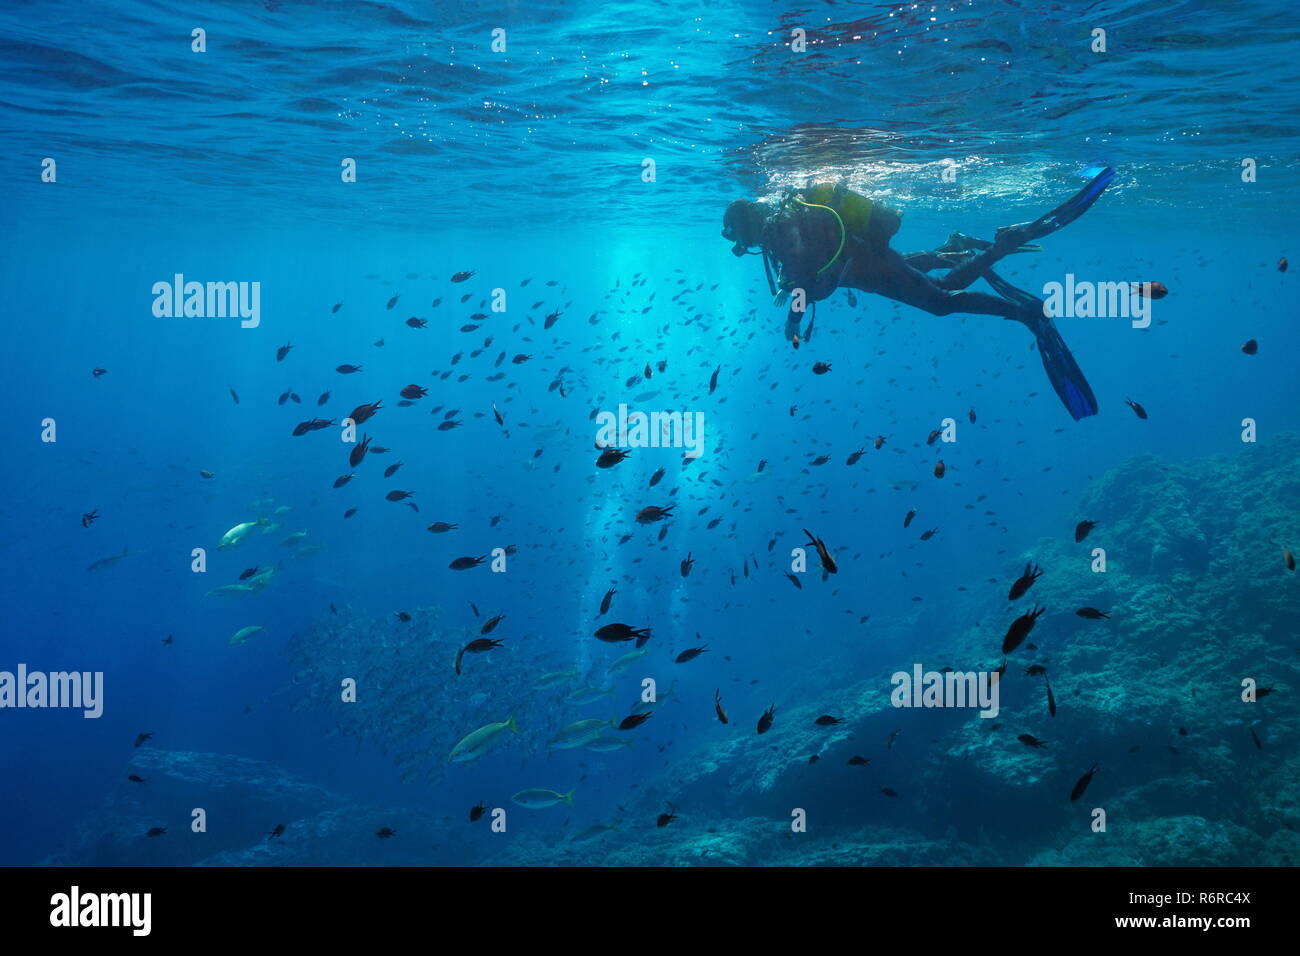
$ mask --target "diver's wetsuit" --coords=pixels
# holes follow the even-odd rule
[[[776,264],[779,276],[778,304],[792,291],[802,290],[805,306],[829,297],[837,288],[846,287],[881,295],[939,316],[960,313],[1000,316],[1022,322],[1035,334],[1046,371],[1059,397],[1076,420],[1096,413],[1097,405],[1090,388],[1043,306],[1042,299],[1014,287],[991,272],[992,265],[1010,253],[1035,248],[1024,245],[1073,221],[1090,207],[1116,173],[1108,167],[1068,201],[1035,221],[1002,228],[992,243],[955,234],[937,250],[903,256],[888,245],[897,225],[897,213],[892,223],[881,228],[873,219],[870,201],[841,189],[822,203],[793,198],[763,227],[761,245],[766,265]],[[866,230],[847,228],[844,215],[827,203],[838,204],[846,194],[867,207]],[[790,304],[784,333],[788,339],[796,338],[803,313]],[[968,291],[967,287],[983,276],[998,294]],[[927,272],[948,269],[947,275],[935,278]],[[817,197],[825,199],[828,187],[821,187]]]

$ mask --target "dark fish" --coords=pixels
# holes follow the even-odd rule
[[[757,725],[757,733],[761,735],[767,732],[771,727],[773,723],[775,710],[775,703],[766,710],[760,718]]]
[[[235,404],[240,404],[240,400],[238,395],[236,391],[232,388],[230,388],[229,391],[232,398]]]
[[[599,614],[598,616],[607,613],[611,605],[612,599],[616,592],[615,588],[611,586],[605,594],[601,602]]]
[[[849,466],[855,465],[860,459],[865,452],[865,449],[860,449],[850,454],[846,460],[846,465]]]
[[[384,477],[386,478],[390,477],[402,467],[403,462],[399,461],[387,467],[384,472]]]
[[[851,766],[864,766],[869,764],[871,760],[856,755],[848,759],[847,764]]]
[[[389,299],[386,305],[386,310],[390,310],[394,308],[399,299],[400,294],[396,294]]]
[[[1017,740],[1032,748],[1042,748],[1046,746],[1046,742],[1039,739],[1028,733],[1018,735]]]
[[[1255,731],[1253,726],[1249,727],[1251,737],[1257,749],[1263,750],[1262,744],[1258,736]]]
[[[375,415],[378,411],[382,409],[382,400],[369,404],[364,404],[355,408],[348,417],[357,425],[363,424]]]
[[[363,435],[363,440],[351,450],[349,456],[349,463],[351,467],[355,467],[359,465],[364,458],[369,449],[371,439],[367,436]]]
[[[544,320],[544,329],[551,329],[563,313],[557,310],[547,315]]]
[[[290,343],[277,349],[276,358],[277,362],[281,362],[293,348],[292,344]]]
[[[1075,613],[1082,618],[1094,620],[1103,619],[1109,619],[1109,615],[1097,609],[1089,607],[1081,607]]]
[[[605,642],[614,643],[630,641],[636,639],[639,646],[651,637],[651,632],[650,628],[636,628],[626,624],[617,622],[603,626],[594,633],[597,638]]]
[[[1148,415],[1143,406],[1138,403],[1126,398],[1124,402],[1133,409],[1138,418],[1143,419],[1147,419]]]
[[[1242,347],[1241,351],[1248,355],[1255,355],[1258,351],[1258,345],[1256,340],[1252,339],[1246,342]]]
[[[843,718],[837,718],[830,715],[821,715],[813,722],[819,726],[831,726],[839,724],[843,722]]]
[[[976,414],[975,409],[971,408],[968,413],[969,420],[972,424],[976,422]]]
[[[822,539],[816,537],[806,529],[803,529],[808,538],[808,544],[812,544],[816,549],[821,565],[826,572],[830,573],[838,573],[838,567],[832,556],[831,556]]]
[[[470,822],[475,822],[481,818],[487,809],[486,805],[482,801],[479,804],[471,808],[469,818]]]
[[[397,834],[394,829],[387,827],[383,827],[375,832],[375,836],[382,839],[387,839],[392,837]]]
[[[886,788],[881,788],[880,792],[886,796],[892,798],[896,798],[900,795],[891,788],[885,787]]]
[[[1038,617],[1045,612],[1045,608],[1036,607],[1032,610],[1022,615],[1013,621],[1009,627],[1002,644],[1002,653],[1008,654],[1020,645],[1032,630]]]
[[[239,580],[245,580],[254,575],[257,574],[260,569],[258,567],[254,567],[243,570],[239,576]]]
[[[916,509],[912,507],[906,515],[903,521],[903,527],[907,529],[916,515]]]
[[[716,389],[720,370],[720,365],[715,370],[710,379],[709,386],[709,394],[713,394]]]
[[[395,616],[403,623],[408,623],[412,620],[412,616],[406,612],[395,612]]]
[[[718,719],[721,723],[725,724],[729,723],[728,717],[721,704],[720,689],[715,689],[715,711]]]
[[[678,807],[675,804],[669,803],[670,813],[662,813],[658,816],[656,825],[661,828],[668,825],[676,819]]]
[[[482,634],[487,634],[494,630],[500,622],[504,618],[505,614],[499,614],[486,621],[482,626],[480,632]]]
[[[455,570],[463,570],[472,568],[478,566],[486,560],[486,556],[476,557],[464,556],[466,557],[460,557],[450,562],[449,568]]]
[[[354,507],[346,510],[343,515],[344,519],[349,518],[355,514],[358,509]]]
[[[286,828],[285,824],[281,823],[276,825],[273,830],[268,832],[267,837],[268,840],[277,838],[285,832]]]
[[[96,368],[92,370],[92,377],[97,378],[105,374],[106,374],[107,370],[102,368]]]
[[[675,659],[675,663],[684,663],[693,659],[703,653],[707,652],[707,646],[688,648],[679,654]]]
[[[386,500],[394,502],[401,501],[414,495],[414,492],[399,490],[395,490],[388,492],[385,496]]]
[[[351,473],[337,477],[333,484],[333,488],[337,489],[348,483],[352,478],[357,477],[352,473]]]
[[[1079,797],[1083,795],[1095,773],[1098,772],[1098,764],[1094,763],[1092,767],[1076,782],[1071,792],[1070,798],[1071,802],[1076,801]]]
[[[1074,537],[1076,543],[1081,542],[1088,536],[1091,530],[1099,523],[1095,521],[1085,520],[1079,522],[1076,526]]]
[[[620,722],[617,729],[622,730],[628,730],[636,728],[652,717],[653,713],[646,713],[642,714],[633,714],[626,717]]]
[[[135,738],[134,747],[138,748],[153,737],[153,733],[144,733],[142,732]]]
[[[423,329],[427,328],[427,321],[414,316],[407,319],[404,324],[414,329]]]
[[[343,304],[344,303],[340,302],[334,305],[331,310],[331,313],[336,313],[339,311]]]
[[[680,562],[680,566],[681,576],[684,578],[689,576],[692,567],[694,563],[690,552],[688,552],[688,557]]]
[[[1050,682],[1045,678],[1045,682],[1047,694],[1047,698],[1049,709],[1049,714],[1054,717],[1056,716],[1057,710],[1056,704],[1052,690],[1050,686]]]
[[[831,370],[831,365],[823,362],[816,362],[812,369],[813,373],[819,375],[825,374]]]
[[[942,479],[946,472],[946,467],[943,460],[939,460],[935,466],[933,472],[935,477]]]
[[[99,516],[97,509],[93,509],[91,512],[83,513],[80,520],[83,528],[88,528]]]
[[[641,524],[648,524],[662,520],[671,515],[675,505],[671,505],[666,507],[652,506],[648,506],[640,510],[636,516],[636,521]]]
[[[665,469],[661,466],[651,477],[649,481],[648,487],[653,487],[661,481],[665,473]]]
[[[630,451],[625,451],[614,448],[605,448],[597,459],[596,466],[603,469],[608,469],[622,462],[630,455]]]
[[[887,749],[892,749],[892,745],[895,740],[902,733],[901,729],[895,729],[890,735],[887,741]]]
[[[934,534],[937,533],[938,528],[933,528],[935,529],[930,529],[922,533],[920,537],[921,540],[928,540],[933,537]]]
[[[154,837],[165,834],[167,831],[167,827],[155,827],[148,830],[146,834],[147,837]]]
[[[322,406],[327,403],[332,393],[328,390],[323,393],[319,397],[317,402],[318,406]]]
[[[1023,596],[1044,572],[1037,566],[1027,562],[1024,572],[1013,584],[1009,593],[1009,600],[1014,601]]]
[[[361,371],[362,367],[358,365],[343,364],[335,368],[337,373],[344,374],[353,374]]]
[[[144,779],[135,774],[131,774],[127,776],[128,781],[141,784],[145,782]]]
[[[802,589],[802,585],[798,578],[794,574],[790,573],[786,573],[785,575],[797,589]]]
[[[1149,282],[1132,283],[1131,290],[1131,294],[1136,295],[1154,300],[1162,299],[1167,295],[1169,290],[1163,283],[1152,281]]]
[[[444,522],[435,522],[426,528],[432,533],[445,533],[458,527],[458,525]]]
[[[475,275],[475,271],[459,271],[452,275],[451,280],[454,283],[462,283]]]

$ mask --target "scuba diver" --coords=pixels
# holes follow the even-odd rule
[[[786,195],[776,207],[742,199],[730,203],[724,215],[722,236],[733,243],[734,255],[762,254],[768,282],[777,306],[801,291],[787,314],[785,337],[799,347],[799,321],[806,301],[815,304],[842,287],[878,294],[939,316],[960,313],[1000,316],[1024,323],[1035,335],[1040,356],[1053,388],[1075,421],[1098,412],[1093,392],[1038,297],[1013,286],[991,271],[991,267],[1009,253],[1038,251],[1033,242],[1073,222],[1093,204],[1117,173],[1108,166],[1068,201],[1036,220],[1000,228],[991,242],[954,233],[944,245],[932,251],[903,255],[888,246],[901,223],[901,214],[839,185],[819,184]],[[982,276],[997,295],[966,290]],[[935,278],[927,273],[946,269],[946,274]],[[810,335],[813,323],[810,319],[804,339]]]

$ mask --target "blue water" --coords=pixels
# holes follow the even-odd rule
[[[476,801],[509,808],[511,832],[544,840],[594,824],[643,825],[675,798],[670,781],[777,703],[778,716],[802,706],[837,714],[843,688],[886,677],[924,645],[973,625],[972,592],[1002,593],[1041,538],[1068,536],[1089,483],[1140,454],[1171,465],[1243,453],[1241,419],[1261,422],[1261,440],[1295,428],[1293,276],[1276,267],[1294,246],[1300,135],[1293,17],[1288,4],[1136,3],[773,4],[769,3],[306,4],[274,2],[172,6],[133,2],[0,5],[0,168],[3,172],[6,458],[0,474],[0,558],[7,583],[0,667],[104,672],[105,712],[92,721],[71,710],[0,710],[0,863],[31,864],[68,851],[74,828],[126,787],[137,733],[154,733],[143,749],[251,757],[362,805],[463,820]],[[1114,318],[1059,321],[1102,410],[1075,424],[1054,399],[1025,328],[993,317],[931,315],[860,292],[820,303],[813,339],[792,350],[756,258],[736,260],[718,234],[727,202],[833,178],[905,212],[895,249],[932,249],[955,230],[981,237],[1054,207],[1106,164],[1120,175],[1088,215],[998,270],[1022,288],[1078,279],[1165,284],[1148,330]],[[705,413],[706,452],[685,468],[678,449],[639,449],[614,469],[596,469],[594,412],[619,405]],[[262,321],[154,316],[152,286],[179,273],[192,280],[260,282]],[[644,675],[675,691],[624,752],[547,751],[564,722],[629,714]],[[359,429],[392,450],[350,469],[336,428],[291,438],[293,425],[380,399],[385,408]],[[591,636],[610,620],[654,629],[646,665],[607,681],[601,666],[628,650]],[[517,712],[522,732],[476,762],[445,765],[447,743]],[[826,583],[811,569],[797,591],[783,576],[806,527],[827,540],[841,571]],[[580,708],[530,684],[546,671],[573,671],[611,696]],[[320,687],[320,677],[358,676],[370,717],[360,731]],[[498,613],[505,647],[451,670],[458,639]],[[484,826],[427,862],[490,862],[501,848]],[[284,505],[280,529],[217,552],[226,529]],[[240,598],[206,597],[250,567],[279,566],[268,588]],[[574,808],[517,809],[509,796],[530,787],[577,791]],[[510,546],[506,572],[449,570],[450,560]],[[345,665],[325,656],[346,624],[369,627]],[[191,806],[138,820],[185,841]],[[677,504],[665,537],[633,520],[642,506]],[[405,720],[395,751],[430,751],[412,764],[384,751],[385,726]],[[947,416],[958,421],[958,443],[930,449],[924,439]],[[979,809],[965,804],[932,825],[974,830]],[[889,823],[924,830],[933,809],[895,812]],[[297,530],[323,549],[302,558],[282,538]],[[833,809],[850,798],[831,785],[807,798]],[[682,816],[731,813],[724,793]],[[156,839],[149,862],[191,862]],[[383,863],[397,833],[352,862]],[[413,382],[430,392],[405,409],[397,392]],[[383,498],[391,489],[412,490],[419,512]],[[806,54],[785,45],[796,26],[809,30]],[[733,718],[725,728],[712,715],[716,688]],[[404,654],[369,654],[379,631]],[[1108,53],[1089,52],[1093,28],[1107,29]],[[87,566],[126,547],[132,554],[102,571]],[[228,639],[252,623],[264,629],[241,647]],[[672,658],[704,642],[710,651],[686,665]],[[207,52],[190,52],[192,28],[207,30]],[[357,183],[339,181],[343,158],[356,159]],[[1095,758],[1081,753],[1066,764],[1071,780]],[[595,614],[609,586],[619,589],[610,615]],[[986,657],[958,668],[998,665],[993,633]],[[57,182],[40,181],[44,158],[57,161]],[[207,572],[191,570],[194,548],[206,549]],[[489,48],[496,27],[506,30],[507,52]],[[435,428],[453,408],[461,428]]]

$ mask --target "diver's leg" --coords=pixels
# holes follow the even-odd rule
[[[922,272],[927,272],[942,269],[951,269],[954,263],[946,259],[943,254],[937,251],[901,254],[907,265]]]
[[[984,293],[948,290],[934,279],[913,267],[909,260],[916,261],[918,256],[931,254],[913,254],[908,260],[892,249],[886,248],[876,253],[872,260],[870,272],[858,277],[862,283],[857,287],[918,308],[931,314],[941,316],[956,313],[964,313],[1001,316],[1007,318],[1019,318],[1020,310],[1016,304],[1006,299]]]
[[[995,243],[954,232],[945,243],[932,251],[906,254],[902,257],[907,264],[923,272],[949,270],[949,275],[936,280],[941,287],[949,289],[965,289],[1006,253],[984,255],[993,249]],[[1041,245],[1027,244],[1011,250],[1016,253],[1041,251]]]
[[[935,280],[940,287],[948,290],[965,289],[983,275],[1005,256],[1013,252],[1020,251],[1019,247],[1014,248],[1000,243],[992,243],[989,248],[965,259],[954,266],[950,267],[948,274]]]
[[[876,256],[870,273],[862,276],[864,291],[877,293],[936,315],[946,315],[958,312],[976,314],[998,315],[1021,322],[1034,333],[1041,359],[1050,381],[1059,398],[1075,420],[1095,414],[1097,403],[1089,384],[1062,339],[1051,318],[1045,314],[1042,300],[1011,285],[989,271],[984,277],[1000,295],[946,289],[926,275],[909,266],[902,256],[887,248]]]

